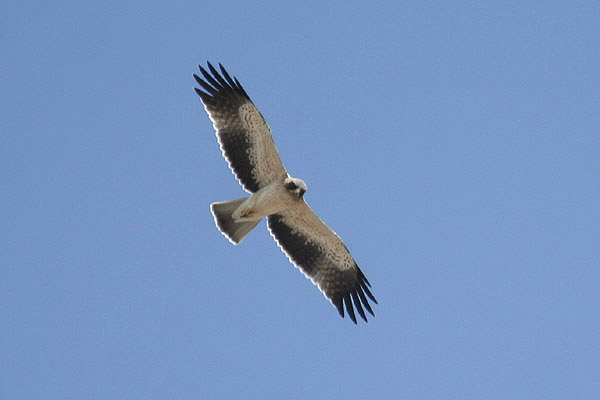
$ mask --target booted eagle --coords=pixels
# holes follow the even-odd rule
[[[252,195],[242,199],[213,203],[210,207],[218,229],[234,244],[240,243],[257,224],[266,216],[268,229],[279,246],[295,266],[318,287],[337,309],[340,315],[344,318],[344,306],[351,320],[356,324],[355,308],[363,320],[367,321],[364,309],[374,316],[368,298],[377,303],[369,288],[370,284],[337,234],[326,225],[308,205],[303,198],[307,188],[303,180],[289,176],[275,147],[270,128],[237,79],[231,77],[220,63],[220,72],[208,62],[208,70],[199,65],[203,78],[194,73],[194,78],[201,87],[194,90],[200,97],[215,129],[222,153],[239,182]]]

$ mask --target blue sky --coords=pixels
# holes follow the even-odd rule
[[[0,324],[0,397],[8,399],[243,398],[591,399],[600,397],[600,242],[600,5],[596,2],[275,2],[187,1],[7,2],[0,5],[0,218]],[[240,81],[268,121],[283,160],[291,174],[308,182],[307,201],[345,242],[372,284],[379,303],[368,325],[339,318],[334,307],[286,260],[261,223],[240,246],[232,246],[215,228],[208,204],[244,196],[221,156],[212,127],[193,89],[192,73],[207,60],[223,63]]]

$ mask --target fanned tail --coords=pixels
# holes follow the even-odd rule
[[[237,244],[241,242],[258,223],[261,220],[236,222],[232,217],[232,213],[247,199],[245,197],[240,199],[222,202],[216,202],[211,204],[210,208],[214,217],[215,223],[224,236],[226,236],[233,244]]]

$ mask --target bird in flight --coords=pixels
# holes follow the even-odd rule
[[[193,74],[200,88],[195,88],[213,124],[222,153],[240,184],[251,195],[241,199],[212,203],[210,207],[217,227],[232,244],[239,244],[259,222],[266,217],[268,229],[281,249],[298,269],[317,286],[324,295],[337,309],[340,315],[344,318],[344,305],[350,319],[356,324],[355,307],[362,320],[367,321],[365,310],[374,316],[369,300],[378,303],[370,290],[371,285],[338,235],[323,222],[304,200],[304,195],[307,189],[305,182],[288,174],[280,158],[274,143],[270,128],[237,79],[229,74],[220,63],[219,71],[208,61],[206,69],[199,65],[201,76]]]

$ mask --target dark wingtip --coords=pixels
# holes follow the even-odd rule
[[[204,81],[195,73],[193,73],[193,76],[197,83],[200,84]]]
[[[357,324],[356,312],[367,324],[368,322],[366,311],[373,316],[375,315],[369,301],[370,298],[376,305],[377,301],[370,291],[368,282],[360,270],[359,271],[359,280],[354,288],[349,288],[348,293],[340,293],[334,294],[330,300],[335,307],[342,318],[344,318],[345,311],[353,322]]]
[[[210,100],[210,98],[215,96],[220,93],[236,93],[245,97],[249,100],[249,97],[242,86],[236,78],[230,75],[220,62],[217,64],[219,68],[218,70],[210,61],[206,61],[206,68],[199,64],[198,67],[202,76],[195,74],[193,74],[195,81],[204,89],[206,96],[202,99]]]
[[[357,322],[352,303],[351,299],[350,294],[346,294],[344,297],[344,301],[348,315],[355,325]]]
[[[211,65],[210,61],[207,60],[206,62],[209,69],[209,70],[213,71],[211,70],[214,70],[214,68],[212,64]],[[201,69],[203,69],[202,66]]]
[[[370,282],[368,280],[364,274],[356,264],[356,268],[358,269],[359,274],[360,286],[371,300],[376,304],[378,304],[377,300],[375,298],[369,289],[371,286]]]
[[[355,307],[362,319],[366,322],[368,322],[360,300],[358,295],[356,291],[355,291],[351,293],[353,302]]]
[[[374,316],[374,313],[366,297],[362,288],[362,287],[359,286],[356,291],[357,292],[360,299],[369,313]]]
[[[344,318],[344,311],[343,302],[341,297],[339,297],[331,300],[333,304],[336,308],[341,317]]]

